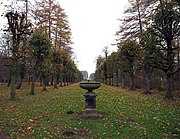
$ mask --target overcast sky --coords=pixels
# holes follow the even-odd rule
[[[95,70],[96,64],[96,60],[99,55],[103,55],[102,51],[104,47],[108,46],[109,53],[116,50],[116,46],[112,46],[111,44],[115,43],[116,38],[115,34],[118,29],[119,25],[119,23],[118,19],[122,18],[125,6],[126,5],[128,0],[57,0],[65,11],[68,16],[68,18],[72,32],[72,40],[74,43],[72,46],[74,52],[76,56],[76,61],[80,70],[84,70],[88,71],[89,74],[94,72]],[[0,2],[4,2],[8,0],[0,0]],[[2,4],[0,7],[2,13]]]
[[[105,46],[108,46],[108,50],[111,52],[117,50],[116,46],[112,46],[111,44],[115,43],[116,38],[115,34],[118,29],[119,25],[119,23],[118,19],[122,18],[125,6],[126,5],[128,0],[59,0],[60,4],[61,4],[62,8],[64,8],[66,13],[68,16],[72,31],[72,38],[74,43],[72,46],[77,57],[78,62],[78,66],[80,70],[87,70],[89,74],[95,71],[96,63],[96,59],[99,55],[103,55],[102,51]]]

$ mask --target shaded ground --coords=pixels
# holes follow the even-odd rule
[[[6,132],[2,131],[0,133],[0,139],[12,139]]]

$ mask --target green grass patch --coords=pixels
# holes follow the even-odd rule
[[[178,100],[168,101],[170,100],[164,100],[162,96],[157,94],[155,95],[143,95],[137,91],[130,91],[104,85],[94,91],[98,94],[97,99],[97,110],[106,113],[105,117],[94,120],[79,119],[76,113],[84,111],[84,99],[83,95],[86,91],[80,88],[78,84],[68,86],[59,88],[60,89],[53,89],[50,86],[46,92],[41,92],[41,87],[36,87],[36,95],[33,96],[29,95],[29,86],[24,85],[22,89],[17,91],[18,100],[14,101],[10,101],[9,96],[9,91],[10,89],[4,86],[0,86],[0,132],[5,132],[14,138],[25,139],[23,138],[32,139],[36,139],[51,138],[56,139],[63,138],[63,133],[66,131],[72,131],[76,134],[68,138],[99,138],[106,139],[104,138],[114,139],[133,138],[137,139],[142,138],[164,138],[171,139],[180,137],[180,101]],[[72,110],[75,114],[69,115],[65,113]]]

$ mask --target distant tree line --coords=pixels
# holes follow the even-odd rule
[[[72,43],[71,38],[71,31],[66,13],[61,7],[59,3],[53,0],[43,0],[36,3],[36,9],[32,13],[31,19],[27,17],[28,12],[22,12],[18,9],[12,9],[10,5],[9,10],[4,14],[8,22],[7,26],[3,28],[4,32],[1,36],[1,44],[0,61],[1,67],[0,82],[7,82],[7,85],[11,87],[11,99],[15,101],[16,95],[16,89],[20,89],[23,81],[27,82],[31,85],[30,94],[35,95],[35,82],[38,81],[43,88],[42,91],[47,91],[46,86],[53,85],[55,89],[59,86],[67,85],[81,80],[83,77],[81,73],[78,69],[72,57],[73,53],[71,46]]]
[[[125,18],[120,20],[121,24],[119,29],[116,34],[118,38],[117,46],[119,51],[111,53],[109,56],[104,57],[100,56],[97,58],[95,78],[100,81],[110,85],[114,85],[124,87],[128,87],[131,89],[139,88],[143,88],[145,94],[150,94],[152,89],[157,89],[161,91],[166,90],[165,98],[172,99],[173,97],[173,91],[180,89],[180,40],[180,4],[179,0],[130,0],[129,5],[125,11]]]

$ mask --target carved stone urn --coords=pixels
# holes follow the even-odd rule
[[[102,85],[99,82],[87,80],[88,81],[84,81],[80,82],[80,86],[83,90],[84,89],[88,91],[84,94],[85,100],[85,111],[84,116],[88,116],[86,117],[93,116],[97,116],[96,105],[96,98],[97,94],[94,93],[93,90],[97,89]]]

